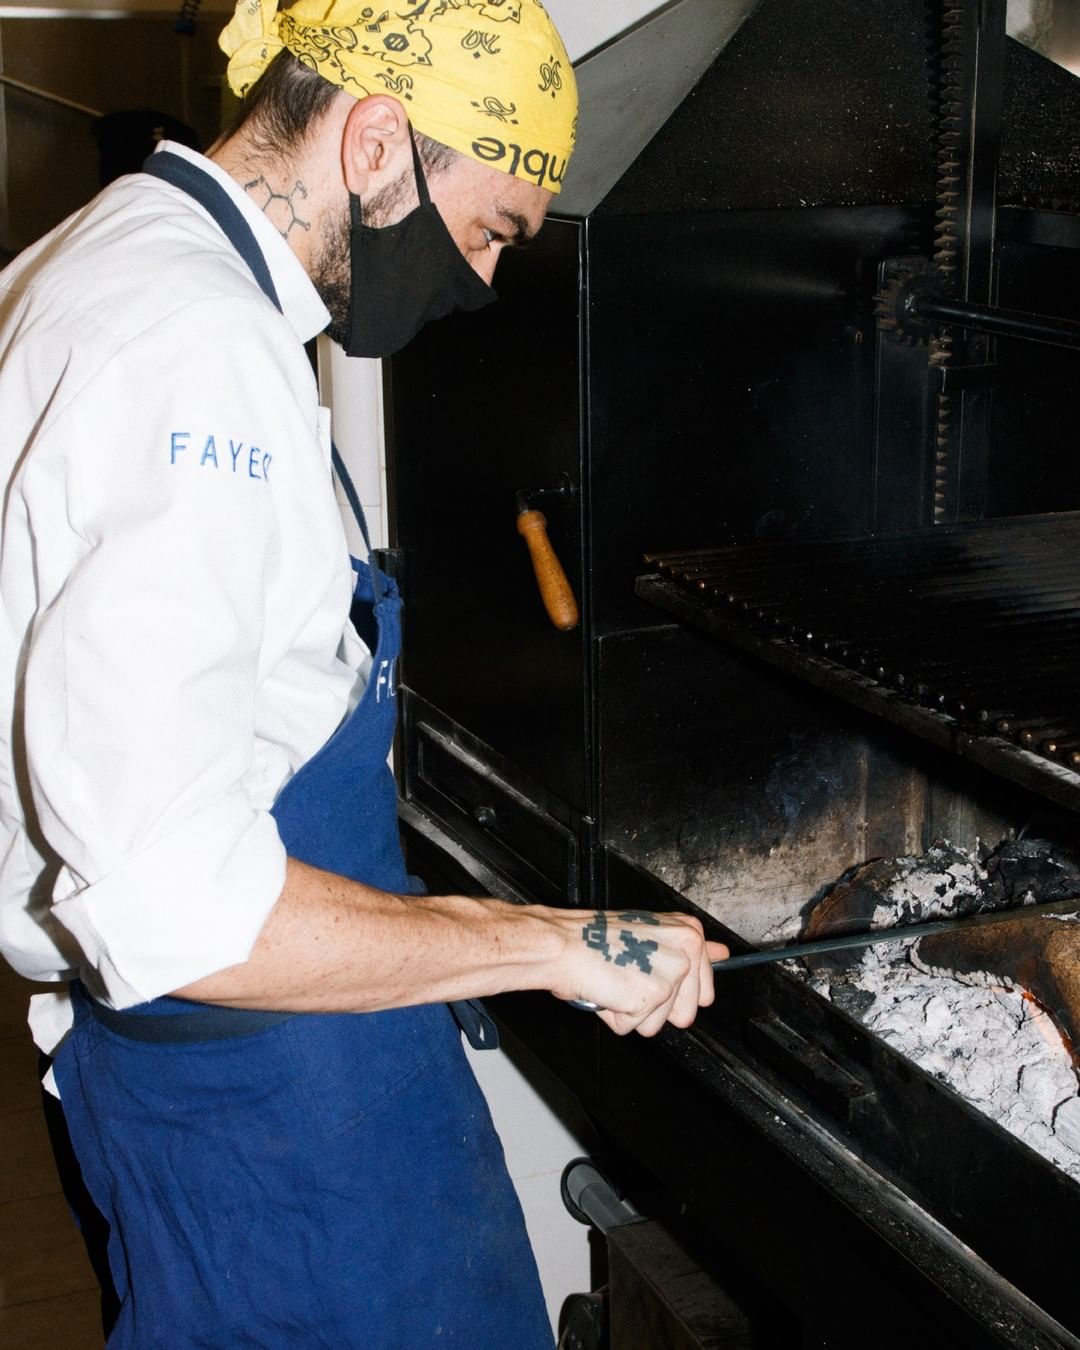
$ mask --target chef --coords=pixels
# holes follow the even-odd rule
[[[550,1350],[551,1337],[533,1262],[496,1136],[462,1051],[461,1031],[483,1044],[491,1027],[473,999],[515,988],[593,1002],[615,1033],[688,1025],[712,995],[710,960],[725,953],[685,915],[605,914],[422,893],[402,862],[387,755],[395,722],[400,598],[368,558],[349,559],[332,478],[360,510],[331,441],[304,344],[324,329],[352,355],[389,355],[429,319],[486,304],[499,252],[534,236],[563,180],[577,124],[573,73],[558,35],[538,0],[400,0],[390,8],[331,0],[242,0],[221,39],[242,112],[208,156],[169,142],[0,273],[0,442],[6,485],[0,569],[2,748],[0,764],[0,950],[21,974],[58,985],[31,1012],[91,1198],[109,1224],[108,1260],[119,1304],[110,1350],[199,1347]]]

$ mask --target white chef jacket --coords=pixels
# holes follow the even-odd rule
[[[348,622],[352,572],[331,481],[328,423],[302,343],[324,328],[329,316],[299,262],[276,229],[229,176],[184,146],[162,147],[195,162],[225,188],[254,231],[285,311],[279,314],[209,215],[181,190],[144,174],[121,179],[0,273],[0,458],[8,488],[0,548],[0,951],[17,970],[34,980],[63,980],[78,972],[97,996],[116,1007],[132,1006],[246,958],[284,883],[284,850],[268,808],[288,778],[326,741],[358,694],[371,659]]]

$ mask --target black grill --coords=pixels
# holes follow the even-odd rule
[[[735,950],[795,917],[853,866],[923,852],[938,838],[969,851],[1019,833],[1074,850],[1080,798],[1080,460],[1075,452],[1076,352],[1044,340],[1080,322],[1079,81],[1004,35],[1005,0],[844,0],[830,5],[764,0],[603,199],[581,215],[563,198],[536,243],[499,263],[500,304],[431,325],[388,365],[389,453],[407,625],[401,759],[410,860],[431,889],[621,910],[694,907]],[[1080,1348],[1072,1253],[1080,1242],[1080,1185],[786,970],[757,967],[728,974],[690,1032],[620,1039],[551,999],[511,996],[501,1016],[583,1104],[634,1192],[671,1214],[763,1317],[761,1345]],[[598,162],[622,147],[625,113],[650,101],[640,82],[666,44],[649,21],[594,57],[592,114],[614,125]],[[547,619],[513,519],[521,492],[570,481],[574,491],[546,497],[549,534],[578,596],[581,626],[559,631]],[[730,6],[683,0],[659,8],[666,35],[701,35],[701,16]]]
[[[818,542],[787,542],[647,555],[658,574],[638,579],[638,594],[700,627],[752,651],[847,699],[1080,810],[1080,687],[1075,672],[1080,646],[1080,512],[927,529],[882,537]]]

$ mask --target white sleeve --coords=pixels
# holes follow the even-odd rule
[[[27,652],[25,687],[26,759],[41,832],[64,863],[54,892],[54,914],[77,941],[81,958],[115,1006],[136,1004],[246,958],[283,885],[285,855],[274,821],[244,785],[253,762],[255,693],[305,616],[275,616],[283,636],[270,636],[267,623],[282,562],[282,532],[304,526],[303,492],[326,491],[310,375],[290,333],[265,334],[266,312],[235,302],[227,311],[199,305],[165,322],[115,357],[53,418],[24,471],[22,485],[34,538],[43,604]]]

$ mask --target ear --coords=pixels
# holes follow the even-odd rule
[[[401,103],[389,95],[373,95],[355,102],[346,118],[342,139],[343,174],[348,191],[358,196],[367,195],[399,179],[412,163],[411,132],[407,115]]]

